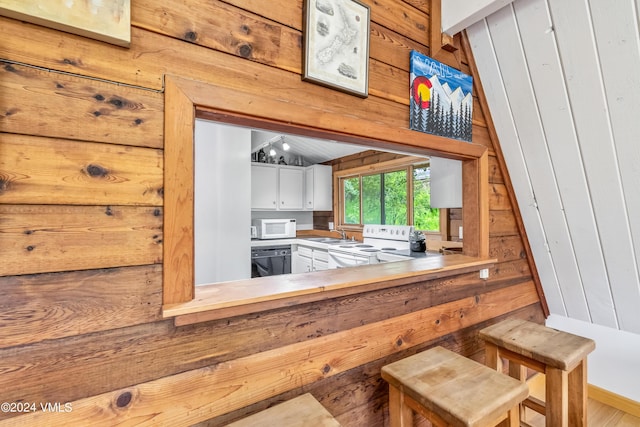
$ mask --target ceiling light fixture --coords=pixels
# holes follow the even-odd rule
[[[288,151],[290,148],[289,144],[284,140],[284,136],[281,136],[282,146],[282,147],[284,151]]]
[[[277,153],[276,152],[274,148],[270,145],[270,149],[269,154],[270,156],[275,157]]]

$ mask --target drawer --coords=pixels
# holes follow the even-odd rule
[[[323,261],[328,262],[328,253],[327,251],[317,250],[318,249],[314,250],[313,256],[314,260],[319,260]]]
[[[305,257],[312,258],[313,250],[313,249],[303,246],[298,246],[298,254]]]

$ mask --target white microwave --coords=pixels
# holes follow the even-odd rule
[[[271,239],[294,238],[296,237],[296,219],[254,219],[251,224],[256,227],[256,234],[258,239]]]

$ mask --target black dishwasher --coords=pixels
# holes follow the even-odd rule
[[[291,274],[291,245],[277,245],[279,246],[253,247],[251,250],[251,278],[285,274]]]

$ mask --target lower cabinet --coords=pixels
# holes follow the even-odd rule
[[[324,270],[328,269],[328,251],[326,250],[298,245],[296,250],[293,252],[292,263],[292,273],[300,273]]]

